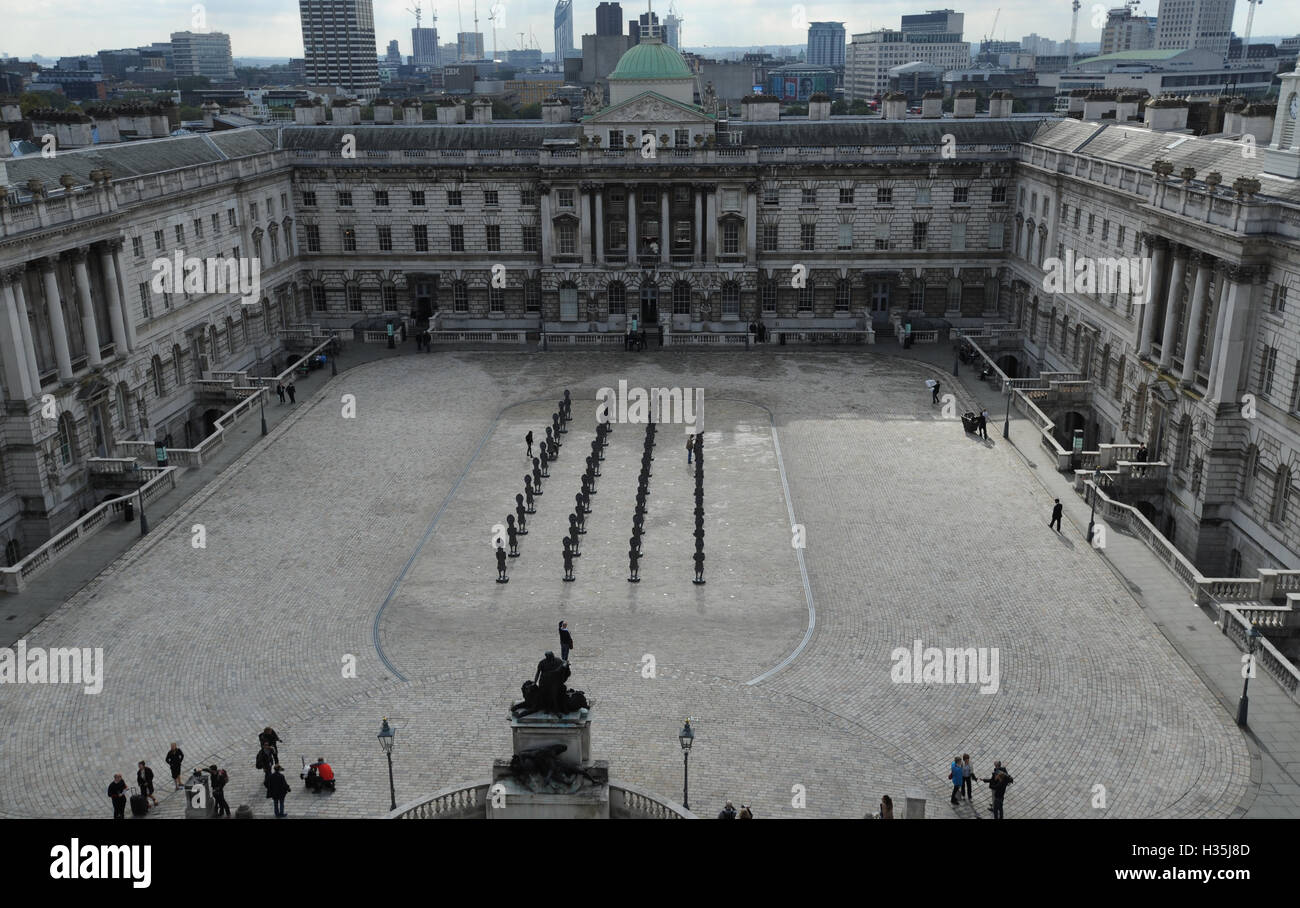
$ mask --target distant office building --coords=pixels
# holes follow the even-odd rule
[[[171,45],[175,72],[178,77],[191,76],[203,76],[215,81],[227,81],[235,78],[229,34],[217,32],[196,33],[192,32],[177,32],[171,34]]]
[[[392,39],[388,44],[387,50],[385,58],[385,62],[394,66],[401,64],[401,56],[397,39]]]
[[[845,66],[846,50],[846,34],[843,22],[813,22],[809,24],[808,34],[806,63],[813,65],[840,67]]]
[[[1154,48],[1159,49],[1206,49],[1226,58],[1229,45],[1236,0],[1159,0]]]
[[[949,69],[967,67],[970,62],[970,43],[962,41],[963,14],[942,10],[919,15],[902,17],[903,29],[898,31],[888,29],[853,35],[846,54],[844,85],[846,100],[869,99],[889,90],[889,70],[906,63],[921,61]]]
[[[468,61],[485,59],[484,45],[484,35],[478,32],[470,33],[461,32],[457,34],[458,61]]]
[[[554,13],[554,36],[555,60],[561,61],[572,54],[575,49],[574,41],[572,0],[558,0]]]
[[[653,11],[640,14],[638,18],[629,22],[629,35],[633,40],[634,45],[640,42],[642,38],[651,36],[660,37],[661,33],[659,18]]]
[[[412,64],[418,66],[438,66],[440,61],[437,29],[430,27],[419,27],[411,29],[412,41]]]
[[[934,35],[961,34],[964,30],[964,14],[948,9],[913,15],[905,15],[901,17],[901,31],[906,34],[917,35],[929,34]]]
[[[622,35],[623,15],[620,2],[600,2],[596,10],[596,36]]]
[[[299,0],[305,55],[305,77],[307,82],[314,85],[336,86],[360,98],[371,99],[378,95],[379,85],[372,0]]]
[[[582,64],[578,80],[585,84],[591,84],[604,81],[615,68],[626,52],[633,46],[628,36],[619,33],[612,35],[582,35]]]
[[[533,49],[511,50],[506,51],[506,62],[512,66],[521,67],[533,67],[540,66],[542,59],[542,54],[540,49]]]
[[[1021,39],[1021,46],[1024,51],[1035,56],[1053,56],[1060,53],[1059,41],[1041,37],[1034,32]]]
[[[806,63],[796,63],[776,68],[770,71],[767,77],[767,93],[776,97],[785,102],[806,102],[814,94],[830,94],[835,90],[839,75],[834,68],[827,66],[819,66]]]
[[[680,50],[681,33],[681,27],[684,20],[674,14],[669,13],[664,20],[662,37],[665,44],[675,49]]]
[[[1126,6],[1109,10],[1107,20],[1102,32],[1100,51],[1101,55],[1131,50],[1146,50],[1154,47],[1157,21],[1156,17],[1135,16],[1130,8]]]
[[[540,104],[552,96],[564,83],[561,73],[526,73],[504,82],[505,90],[509,93],[515,95],[520,105]]]

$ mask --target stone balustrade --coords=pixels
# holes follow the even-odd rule
[[[480,343],[497,344],[514,344],[521,345],[527,343],[527,331],[519,330],[493,331],[483,330],[469,331],[438,330],[429,332],[432,344]]]
[[[491,781],[481,781],[468,785],[454,786],[440,790],[432,795],[405,804],[383,815],[382,819],[486,819]],[[664,799],[634,785],[611,782],[609,787],[610,797],[610,818],[615,819],[697,819],[696,815],[675,802]]]

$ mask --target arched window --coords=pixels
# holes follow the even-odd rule
[[[235,342],[236,342],[233,319],[230,317],[225,318],[225,328],[228,350],[232,355],[235,350]]]
[[[162,398],[165,394],[165,379],[163,371],[163,364],[160,357],[154,356],[151,361],[151,378],[156,398]]]
[[[814,311],[815,287],[815,282],[810,279],[806,281],[805,286],[798,291],[798,310],[810,312]]]
[[[7,565],[11,567],[16,565],[21,559],[21,544],[19,540],[15,539],[10,539],[5,546],[5,554]]]
[[[721,288],[722,318],[728,320],[739,318],[740,294],[740,288],[738,283],[733,281],[726,281]]]
[[[909,308],[913,310],[923,310],[925,297],[925,281],[921,279],[912,280],[909,290]]]
[[[1254,443],[1248,446],[1244,463],[1242,482],[1242,497],[1248,500],[1253,496],[1255,489],[1255,482],[1258,470],[1259,449]]]
[[[1282,465],[1278,469],[1275,479],[1273,497],[1270,509],[1270,520],[1275,523],[1282,523],[1286,520],[1291,480],[1291,471],[1288,466]]]
[[[672,294],[673,313],[679,315],[689,315],[691,311],[691,305],[692,291],[691,286],[688,282],[679,280],[673,284]]]
[[[1176,468],[1181,471],[1186,469],[1190,462],[1191,436],[1192,423],[1190,415],[1185,414],[1179,422],[1177,432],[1177,439]]]
[[[851,311],[852,299],[852,291],[851,282],[847,280],[838,280],[836,288],[836,311],[841,312],[846,312]]]
[[[626,292],[625,285],[620,281],[611,281],[607,286],[607,295],[608,311],[610,315],[626,315]]]
[[[182,351],[179,345],[174,345],[172,353],[173,364],[175,383],[178,388],[185,384],[185,369]]]
[[[76,462],[79,458],[76,434],[76,425],[71,413],[66,411],[60,415],[58,423],[58,451],[61,466],[68,466]]]
[[[469,307],[468,284],[464,281],[456,281],[453,285],[453,312],[460,313],[468,313]]]

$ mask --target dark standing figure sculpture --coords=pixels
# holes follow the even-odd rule
[[[525,437],[527,447],[526,458],[530,459],[532,458],[533,432],[530,430]]]
[[[515,495],[516,505],[516,515],[518,527],[518,531],[520,535],[527,535],[526,523],[525,516],[527,512],[524,506],[524,496],[520,494]]]
[[[577,531],[576,524],[571,524],[569,539],[573,557],[581,557],[579,545],[579,535]],[[576,515],[573,515],[576,519]]]
[[[703,550],[697,550],[694,556],[695,568],[695,577],[692,583],[699,584],[703,584],[706,582],[703,577],[705,556]]]
[[[504,547],[498,539],[496,551],[496,558],[498,574],[497,583],[504,583],[509,582],[506,573],[506,562],[507,554]]]
[[[532,483],[532,475],[525,474],[524,479],[525,489],[524,493],[527,513],[531,514],[535,513],[534,494]]]
[[[548,468],[550,459],[546,448],[542,448],[539,459],[542,478],[549,478],[549,472]]]
[[[571,551],[570,544],[568,537],[564,537],[563,542],[563,560],[565,573],[563,580],[567,582],[574,581],[573,570],[573,552]]]
[[[508,515],[506,529],[509,541],[509,557],[519,557],[518,546],[518,534],[513,515]]]
[[[637,583],[640,580],[639,575],[639,553],[636,547],[634,546],[629,548],[629,568],[630,574],[627,582]]]
[[[541,480],[542,476],[539,459],[535,457],[533,460],[533,485],[534,493],[539,496],[543,494],[542,485]]]

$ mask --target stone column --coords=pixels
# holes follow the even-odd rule
[[[1178,327],[1177,310],[1182,292],[1182,287],[1187,268],[1190,250],[1186,246],[1178,245],[1174,251],[1172,273],[1165,300],[1164,326],[1161,355],[1159,363],[1160,368],[1167,371],[1172,366],[1176,334]]]
[[[579,213],[580,217],[579,238],[582,264],[587,265],[592,264],[591,238],[591,216],[590,212],[592,188],[591,184],[583,184],[579,191]]]
[[[757,195],[761,188],[756,184],[752,184],[747,187],[746,208],[746,262],[751,265],[755,264],[757,260],[757,218],[756,214],[757,202]]]
[[[29,373],[32,386],[38,393],[41,387],[40,371],[36,355],[36,349],[31,328],[31,319],[23,287],[22,276],[25,269],[20,268],[10,272],[12,288],[19,317],[19,326],[21,331],[22,345],[26,353]]]
[[[542,265],[548,267],[552,264],[553,246],[553,234],[551,216],[551,209],[550,186],[542,183],[539,187],[539,193],[541,228]]]
[[[81,316],[86,348],[86,358],[88,367],[97,368],[102,364],[99,335],[94,310],[94,305],[91,295],[87,264],[88,248],[77,248],[72,251],[71,256],[73,264],[76,289]]]
[[[1202,333],[1201,325],[1208,300],[1210,280],[1213,266],[1211,257],[1203,254],[1199,257],[1184,347],[1184,363],[1181,375],[1182,384],[1189,386],[1195,381],[1197,350],[1200,344]]]
[[[1142,303],[1141,326],[1138,344],[1138,352],[1141,357],[1149,359],[1154,339],[1155,322],[1156,318],[1155,307],[1160,295],[1166,261],[1167,241],[1162,238],[1146,237],[1151,263]]]
[[[637,185],[629,185],[627,189],[628,209],[628,229],[627,234],[628,260],[630,265],[638,264],[639,246],[637,211]]]
[[[106,245],[99,248],[101,267],[103,274],[108,305],[110,328],[117,356],[122,356],[129,352],[131,348],[126,337],[115,264],[112,249]]]
[[[1222,324],[1223,332],[1217,340],[1219,348],[1213,373],[1210,380],[1210,398],[1219,403],[1235,402],[1238,396],[1241,367],[1244,354],[1246,329],[1250,313],[1250,302],[1254,274],[1251,269],[1233,266],[1228,269],[1228,284]]]
[[[71,382],[73,375],[68,337],[62,309],[56,273],[56,259],[46,258],[41,261],[43,288],[60,381]]]
[[[1219,348],[1225,338],[1224,315],[1228,297],[1228,277],[1230,266],[1221,261],[1216,269],[1216,283],[1214,323],[1209,341],[1206,359],[1206,368],[1207,380],[1213,385],[1219,354]]]
[[[705,262],[711,263],[716,261],[717,239],[716,192],[706,190],[706,212],[704,226],[706,242],[706,253]]]
[[[4,306],[0,316],[0,355],[4,361],[4,372],[10,400],[24,400],[31,399],[40,388],[32,384],[27,352],[23,347],[23,334],[19,320],[20,316],[9,275],[5,275],[0,284],[0,302]],[[25,310],[20,317],[26,318]]]
[[[702,239],[703,235],[704,211],[704,190],[698,187],[694,193],[694,209],[695,215],[692,236],[692,248],[693,260],[697,265],[703,261],[704,244]]]
[[[123,282],[120,302],[127,349],[134,352],[138,346],[135,329],[135,320],[133,314],[133,306]],[[116,239],[107,244],[110,250],[116,278],[115,285],[122,281],[124,273],[121,262],[122,241]],[[245,307],[244,312],[246,317],[248,311]]]
[[[670,234],[670,199],[671,187],[666,186],[661,188],[660,245],[660,260],[662,264],[667,265],[671,263]]]
[[[595,221],[594,225],[595,239],[595,258],[597,263],[603,265],[605,260],[605,238],[606,232],[603,211],[603,188],[598,186],[595,192]]]

